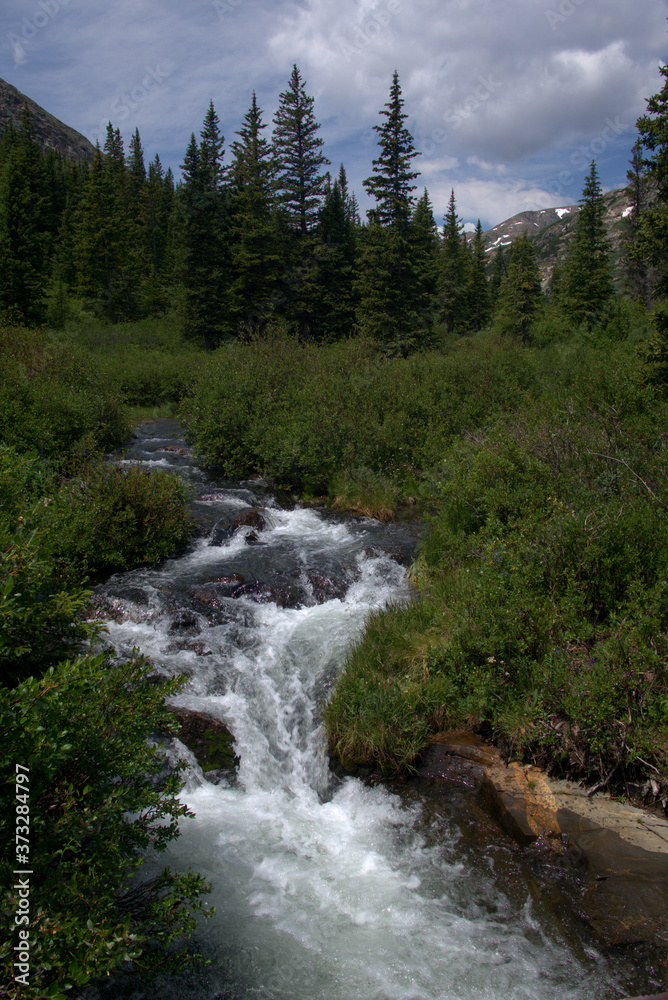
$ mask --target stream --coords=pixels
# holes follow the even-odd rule
[[[567,900],[575,876],[543,852],[521,851],[485,817],[471,791],[419,783],[376,784],[335,776],[329,768],[318,710],[371,610],[409,598],[407,571],[420,534],[416,524],[389,524],[281,503],[263,481],[217,481],[196,465],[174,421],[143,423],[122,461],[178,470],[192,482],[194,515],[205,531],[183,553],[159,566],[116,575],[97,591],[115,613],[108,619],[108,640],[122,656],[138,646],[164,674],[185,673],[190,679],[173,704],[209,713],[229,725],[241,763],[236,774],[206,780],[191,753],[176,740],[166,751],[190,762],[183,797],[196,816],[181,823],[182,835],[160,859],[148,859],[148,866],[194,867],[213,884],[207,903],[218,911],[198,932],[195,945],[212,963],[197,975],[173,978],[154,987],[133,982],[114,988],[113,996],[136,1000],[455,1000],[588,998],[599,1000],[652,991],[650,979],[626,957],[601,953]],[[225,527],[247,508],[261,509],[262,525],[225,532]]]

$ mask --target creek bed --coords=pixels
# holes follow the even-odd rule
[[[220,718],[234,734],[239,771],[207,780],[190,753],[176,740],[168,751],[190,761],[183,797],[197,816],[182,823],[182,836],[151,866],[194,867],[213,884],[208,901],[218,913],[201,928],[195,943],[212,964],[194,977],[174,978],[155,987],[114,982],[112,996],[148,1000],[383,1000],[611,998],[659,990],[643,953],[602,953],[568,901],[578,879],[565,863],[539,850],[521,851],[486,818],[472,792],[412,782],[376,785],[330,772],[318,711],[370,610],[410,597],[406,573],[420,530],[412,524],[387,524],[279,503],[265,483],[217,481],[195,463],[174,421],[144,423],[124,461],[179,470],[193,485],[193,512],[208,534],[194,540],[186,552],[160,566],[116,575],[98,591],[109,610],[109,641],[121,655],[139,647],[162,673],[185,673],[190,680],[173,703]]]

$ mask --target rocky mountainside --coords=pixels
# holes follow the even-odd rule
[[[563,258],[568,241],[572,234],[579,209],[579,204],[520,213],[494,227],[485,233],[486,249],[491,257],[497,248],[509,246],[513,240],[526,232],[533,243],[545,283],[549,282],[556,262]],[[628,232],[628,225],[625,221],[631,210],[631,201],[625,189],[618,189],[607,193],[604,197],[606,207],[605,218],[613,250],[613,259],[616,266],[621,254],[624,235]]]
[[[81,134],[57,119],[6,81],[0,79],[0,138],[10,122],[17,129],[20,125],[22,108],[26,101],[33,116],[35,137],[45,149],[59,150],[64,157],[71,159],[91,161],[96,148]]]

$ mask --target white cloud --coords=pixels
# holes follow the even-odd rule
[[[596,155],[604,184],[624,183],[623,153],[633,146],[635,119],[645,110],[645,98],[659,89],[658,56],[665,48],[667,0],[476,0],[244,0],[122,0],[64,4],[43,28],[25,40],[20,27],[33,10],[30,0],[4,0],[0,12],[0,40],[5,38],[9,80],[59,117],[88,135],[116,111],[125,116],[117,123],[127,137],[138,126],[145,146],[175,166],[181,161],[191,131],[198,132],[210,98],[214,100],[228,143],[239,127],[254,88],[269,122],[294,62],[298,64],[315,104],[332,164],[344,163],[362,201],[361,181],[370,174],[378,136],[372,130],[388,97],[393,70],[398,69],[410,130],[423,154],[417,162],[438,211],[444,211],[452,184],[469,217],[493,224],[539,193],[542,185],[562,204],[578,200],[581,162]],[[162,79],[140,93],[149,67]],[[609,120],[626,127],[610,135]],[[558,178],[567,171],[572,175],[568,183]],[[512,188],[510,178],[524,177]]]

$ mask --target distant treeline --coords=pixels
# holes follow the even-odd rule
[[[156,155],[147,167],[138,130],[125,151],[120,131],[109,122],[105,143],[90,164],[71,162],[53,151],[43,151],[33,136],[30,112],[25,108],[20,129],[6,131],[0,146],[0,307],[8,320],[61,326],[88,313],[113,323],[177,311],[186,336],[210,349],[230,338],[245,338],[280,322],[306,340],[331,341],[360,331],[395,355],[434,345],[440,332],[465,333],[480,330],[495,317],[501,332],[529,341],[534,319],[546,303],[531,243],[525,238],[488,259],[480,223],[472,238],[464,234],[453,191],[442,228],[436,225],[428,192],[416,197],[415,149],[396,72],[376,130],[379,152],[363,185],[376,204],[362,223],[355,194],[349,187],[344,166],[331,175],[310,97],[296,65],[274,116],[271,139],[254,93],[246,117],[226,149],[214,103],[209,105],[198,140],[194,132],[186,149],[179,183]],[[593,162],[584,187],[581,210],[565,263],[554,276],[550,296],[573,323],[597,324],[610,308],[613,286],[600,183]],[[629,220],[629,246],[636,246],[625,267],[629,294],[648,301],[655,276],[651,270],[652,249],[636,239],[647,201],[649,165],[639,146],[629,175],[636,209]]]

